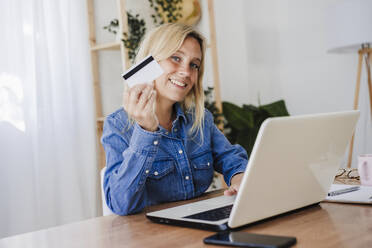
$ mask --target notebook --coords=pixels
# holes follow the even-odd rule
[[[261,126],[237,195],[233,196],[222,196],[149,213],[146,214],[147,218],[155,222],[218,231],[237,228],[252,223],[318,203],[325,199],[343,158],[359,117],[359,111],[342,112],[284,117],[267,118]]]
[[[359,185],[357,190],[353,190],[348,192],[347,189],[350,189],[356,186],[354,185],[338,184],[332,184],[329,193],[338,192],[344,192],[332,195],[328,195],[325,200],[325,201],[330,202],[347,203],[364,204],[372,204],[372,186],[365,186]],[[341,190],[346,190],[347,191],[343,191]]]

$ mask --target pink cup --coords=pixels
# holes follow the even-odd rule
[[[363,154],[365,155],[360,155],[358,158],[358,171],[362,185],[372,186],[372,154]]]

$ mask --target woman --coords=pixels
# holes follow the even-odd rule
[[[107,205],[115,214],[124,215],[140,212],[144,207],[164,202],[184,200],[199,196],[208,189],[212,181],[214,170],[223,174],[229,189],[225,191],[225,195],[233,195],[238,191],[241,179],[247,163],[247,155],[244,149],[237,145],[232,146],[214,124],[213,117],[210,112],[204,109],[204,98],[202,80],[204,68],[204,54],[205,42],[201,35],[188,26],[180,24],[166,24],[157,28],[147,35],[142,44],[136,58],[139,61],[150,54],[157,60],[165,72],[150,84],[140,84],[124,91],[124,108],[117,111],[108,116],[104,124],[102,140],[106,155],[106,172],[104,178],[104,188]]]

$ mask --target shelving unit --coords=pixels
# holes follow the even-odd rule
[[[91,47],[91,51],[108,50],[119,50],[120,48],[120,42],[114,42],[110,43],[97,45]]]
[[[92,76],[93,80],[95,103],[95,107],[97,127],[97,135],[98,153],[97,157],[99,170],[105,166],[105,154],[102,146],[100,143],[100,138],[102,133],[104,118],[102,110],[102,103],[99,79],[98,52],[105,50],[120,50],[123,71],[130,67],[130,61],[128,57],[128,54],[124,46],[123,42],[113,42],[102,44],[97,44],[96,39],[96,33],[94,15],[94,0],[87,0],[89,31],[89,36],[91,56]],[[218,70],[215,24],[214,15],[214,0],[207,0],[208,8],[209,25],[210,33],[210,44],[207,44],[207,49],[211,49],[212,64],[214,83],[214,95],[217,107],[222,112],[222,106],[220,92],[220,82]],[[125,0],[117,0],[118,17],[119,23],[119,28],[118,32],[122,35],[124,32],[128,32],[128,27],[126,7]]]
[[[97,133],[97,158],[99,170],[105,166],[105,154],[102,146],[100,143],[100,138],[102,135],[104,118],[102,108],[101,90],[100,88],[99,79],[98,52],[105,50],[120,50],[122,63],[123,71],[130,65],[127,53],[123,44],[124,43],[119,41],[101,44],[97,44],[96,39],[96,31],[94,13],[94,0],[87,0],[88,19],[89,27],[89,36],[91,56],[92,75],[93,81],[94,90],[95,106],[96,117]],[[123,34],[123,32],[127,32],[128,28],[127,23],[127,17],[125,9],[125,0],[117,0],[117,4],[119,24],[119,34]]]

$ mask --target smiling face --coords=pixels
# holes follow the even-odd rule
[[[164,71],[164,74],[155,80],[155,87],[159,100],[164,101],[169,101],[170,104],[183,101],[187,95],[194,86],[198,82],[199,68],[201,64],[202,54],[199,42],[195,38],[187,37],[179,49],[168,58],[158,62]]]

